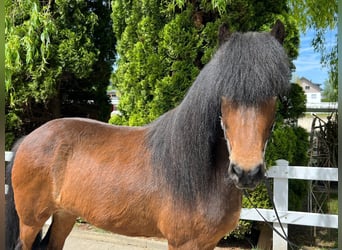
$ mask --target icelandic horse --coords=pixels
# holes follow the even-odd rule
[[[229,33],[225,27],[220,32],[220,46],[208,64],[202,69],[180,105],[146,126],[138,127],[115,126],[88,119],[74,118],[61,118],[46,123],[26,136],[17,147],[14,159],[7,168],[8,193],[6,197],[7,249],[62,249],[66,238],[72,229],[77,217],[81,217],[95,226],[115,233],[131,236],[161,237],[168,240],[168,250],[212,250],[221,238],[237,226],[241,209],[242,189],[255,187],[264,176],[265,169],[264,154],[276,112],[276,97],[287,94],[290,84],[289,60],[282,46],[285,28],[278,20],[270,32]],[[52,222],[43,240],[41,234],[42,226],[52,215]]]

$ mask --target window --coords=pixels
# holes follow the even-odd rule
[[[305,86],[305,90],[309,90],[310,88],[310,86]]]

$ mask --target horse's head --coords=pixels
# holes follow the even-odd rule
[[[222,116],[221,121],[227,143],[229,154],[229,158],[230,162],[228,172],[234,183],[239,188],[254,188],[264,176],[265,170],[264,156],[266,148],[267,141],[270,135],[274,121],[276,108],[276,98],[272,98],[256,105],[241,105],[235,102],[233,102],[222,96],[221,112]]]

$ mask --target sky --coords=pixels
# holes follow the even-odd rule
[[[313,48],[311,43],[313,38],[315,34],[315,30],[308,30],[304,35],[303,32],[300,36],[300,43],[299,54],[297,58],[294,62],[297,70],[293,73],[293,77],[300,77],[298,78],[304,77],[313,82],[314,83],[322,84],[321,87],[324,87],[323,82],[328,79],[328,69],[322,66],[320,63],[321,56],[319,52],[315,52]],[[326,46],[331,47],[336,44],[335,35],[337,31],[335,30],[326,32]]]

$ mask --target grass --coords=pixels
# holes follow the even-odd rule
[[[316,250],[333,249],[337,249],[337,243],[338,229],[322,228],[317,227],[314,229],[313,227],[289,225],[289,230],[290,240],[294,243],[299,246],[301,250]]]
[[[338,244],[337,240],[338,236],[338,229],[324,228],[316,228],[316,233],[315,242],[317,247],[311,249],[319,250],[330,249],[337,249],[337,244]],[[334,194],[330,194],[329,200],[326,202],[325,207],[326,210],[325,213],[332,214],[338,214],[338,194],[336,193],[332,193]]]
[[[327,202],[327,213],[332,214],[338,214],[338,195],[336,194],[332,194],[330,198]]]
[[[313,118],[315,117],[311,114],[313,113],[317,114],[315,115],[321,118],[322,119],[327,119],[327,117],[331,115],[331,113],[327,113],[315,112],[306,112],[304,117],[307,118]]]

